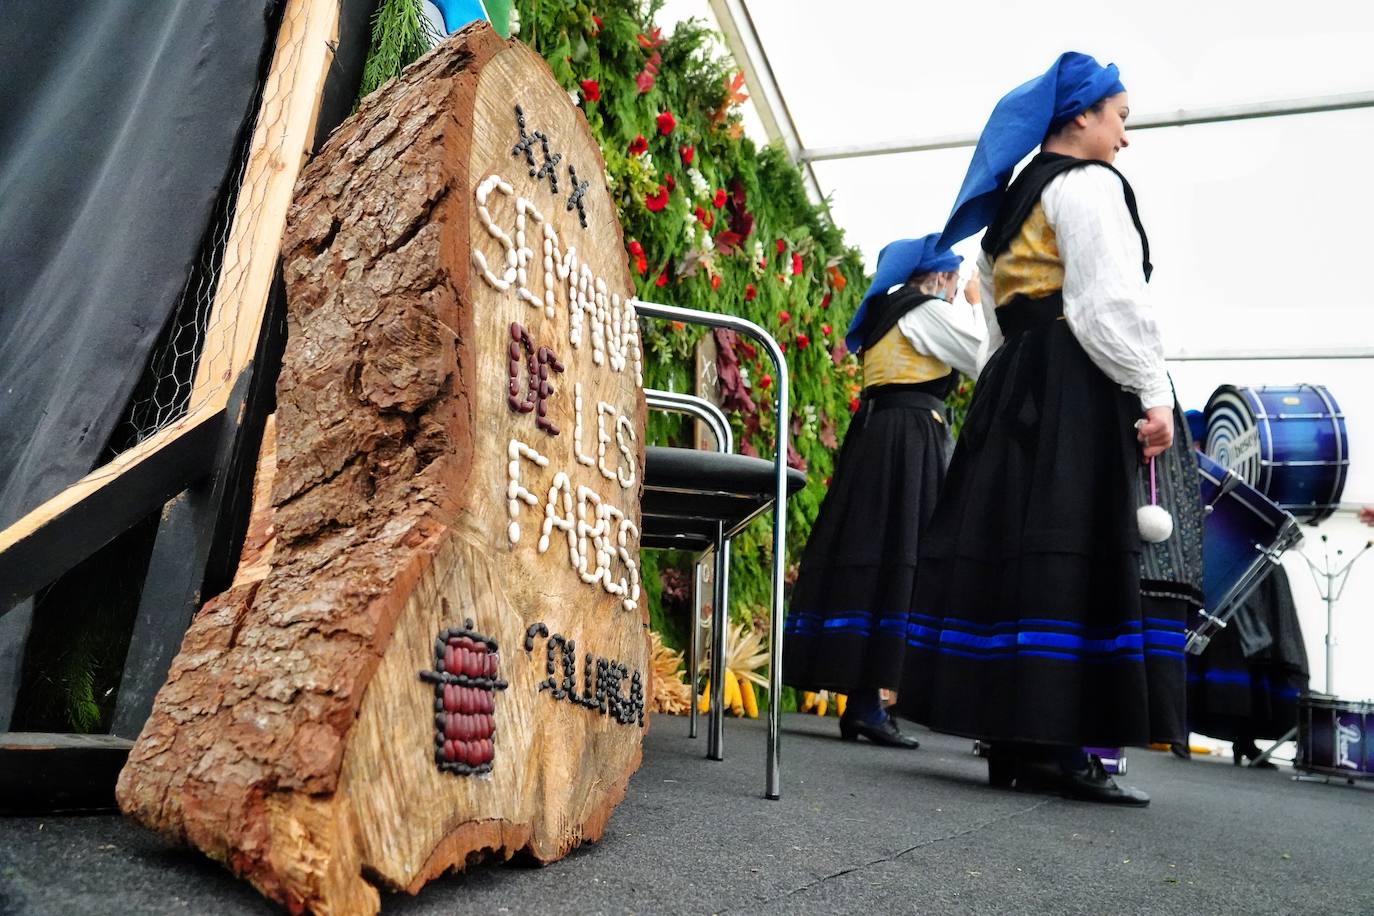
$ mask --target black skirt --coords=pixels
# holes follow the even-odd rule
[[[1185,663],[1183,649],[1190,602],[1179,598],[1141,595],[1141,545],[1137,525],[1140,455],[1133,424],[1141,415],[1139,404],[1092,363],[1069,329],[1056,296],[1003,321],[1008,338],[981,376],[937,509],[924,536],[916,599],[897,711],[937,730],[986,739],[1072,745],[1121,746],[1184,740]]]
[[[1231,619],[1228,626],[1218,631],[1200,656],[1189,656],[1188,685],[1188,713],[1191,730],[1223,740],[1277,739],[1298,725],[1298,704],[1302,693],[1308,689],[1309,675],[1306,650],[1286,574],[1280,566],[1275,568]]]
[[[886,387],[866,391],[837,459],[828,490],[802,556],[786,622],[782,669],[786,683],[801,689],[847,692],[865,688],[894,688],[899,684],[915,591],[916,572],[922,533],[933,511],[948,457],[948,434],[942,399],[925,390],[892,390]]]

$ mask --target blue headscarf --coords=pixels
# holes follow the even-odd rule
[[[896,240],[885,246],[880,253],[874,277],[846,332],[845,343],[851,352],[857,352],[863,342],[859,330],[871,299],[904,282],[915,272],[946,272],[956,270],[962,262],[962,257],[938,245],[939,233],[933,233],[920,238]]]
[[[998,102],[982,132],[957,199],[939,241],[947,248],[987,227],[994,218],[1014,167],[1040,144],[1048,132],[1058,129],[1101,99],[1125,91],[1115,64],[1101,65],[1090,56],[1075,52],[1064,52],[1044,74],[1012,90]]]

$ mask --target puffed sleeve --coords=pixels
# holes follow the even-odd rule
[[[1138,396],[1144,409],[1160,406],[1173,407],[1174,397],[1167,374],[1161,337],[1142,269],[1142,245],[1124,198],[1122,180],[1108,168],[1090,165],[1068,171],[1052,180],[1040,197],[1048,224],[1053,228],[1065,270],[1063,294],[1065,320],[1091,360],[1122,388]]]

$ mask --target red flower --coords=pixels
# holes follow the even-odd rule
[[[785,248],[784,240],[778,239],[775,243],[776,252],[779,254],[782,254]]]
[[[723,207],[727,199],[727,195],[725,189],[718,188],[715,192],[712,201],[714,207],[719,208]]]
[[[636,240],[631,240],[627,246],[627,250],[633,255],[638,256],[642,256],[644,253],[641,243]]]
[[[767,259],[759,259],[758,266],[760,270],[766,269],[767,265]]]
[[[652,212],[661,212],[666,206],[669,199],[669,193],[666,188],[657,185],[655,192],[645,196],[645,204],[648,210]]]
[[[824,309],[828,309],[831,299],[831,295],[828,291],[823,297],[820,304],[820,308]]]
[[[746,285],[744,296],[745,302],[755,300],[757,293],[755,286],[751,283]]]
[[[828,337],[831,333],[832,329],[828,323],[823,323],[821,328],[823,335]]]
[[[655,49],[647,61],[643,70],[634,78],[639,94],[643,95],[650,91],[654,86],[661,62],[661,53]]]
[[[860,399],[857,397],[852,397],[849,403],[849,407],[851,414],[855,413],[859,409],[860,403]]]
[[[580,81],[583,97],[585,100],[594,102],[600,100],[600,94],[599,83],[595,80],[588,80]]]
[[[671,174],[665,174],[664,179],[665,185],[669,191],[675,190],[675,180]]]
[[[676,126],[676,122],[674,117],[671,112],[666,110],[657,116],[656,123],[660,135],[665,136],[669,135]]]
[[[591,18],[595,24],[596,29],[592,32],[593,36],[598,36],[603,24],[601,19],[596,14],[592,14]]]
[[[665,268],[655,280],[655,286],[660,288],[664,286],[668,283],[667,269]]]
[[[760,388],[766,389],[770,387],[772,383],[772,379],[771,375],[765,374],[758,378],[758,384]]]
[[[714,217],[712,213],[705,211],[702,207],[698,206],[694,208],[694,215],[701,224],[708,230],[712,227],[714,221]]]
[[[693,146],[689,145],[685,145],[680,148],[680,154],[683,165],[690,166],[694,159],[695,151]]]
[[[713,291],[719,288],[721,281],[720,275],[713,274],[710,279],[710,284]]]
[[[788,349],[788,345],[786,341],[779,341],[779,348],[781,352],[786,353]]]
[[[779,322],[784,324],[790,321],[791,316],[789,312],[785,310],[780,310],[777,314]]]
[[[738,348],[745,354],[747,358],[752,359],[756,358],[757,354],[757,349],[751,344],[741,339],[737,341]]]
[[[803,264],[802,257],[797,253],[793,253],[791,264],[791,271],[794,276],[802,274],[803,269]]]
[[[796,336],[796,343],[799,350],[806,349],[809,344],[809,336],[803,333],[798,333]]]
[[[631,240],[627,245],[628,252],[633,257],[635,269],[638,274],[643,275],[647,269],[647,261],[641,244],[636,240]]]
[[[631,142],[628,147],[628,153],[633,156],[637,156],[643,154],[647,149],[647,141],[642,134],[636,136]]]

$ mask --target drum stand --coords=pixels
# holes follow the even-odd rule
[[[1304,551],[1299,551],[1307,563],[1321,598],[1327,603],[1327,621],[1325,639],[1325,693],[1334,696],[1333,683],[1334,643],[1333,634],[1334,607],[1344,590],[1351,569],[1356,561],[1373,546],[1374,542],[1366,542],[1363,548],[1342,566],[1335,568],[1334,563],[1339,563],[1344,551],[1337,548],[1334,561],[1329,551],[1327,535],[1323,534],[1320,539],[1324,547],[1322,566],[1318,566]],[[1252,761],[1250,765],[1255,766],[1267,761],[1279,746],[1296,738],[1298,730],[1295,726]],[[1294,779],[1304,779],[1302,775]]]
[[[1333,635],[1334,607],[1344,590],[1351,566],[1371,548],[1373,542],[1366,542],[1363,549],[1338,569],[1334,569],[1333,560],[1327,547],[1328,539],[1324,533],[1320,538],[1324,548],[1323,565],[1319,568],[1305,552],[1300,551],[1307,563],[1320,595],[1327,604],[1327,623],[1325,639],[1325,662],[1326,666],[1325,693],[1334,696],[1333,683],[1334,642]],[[1334,561],[1338,563],[1344,552],[1338,548]]]

